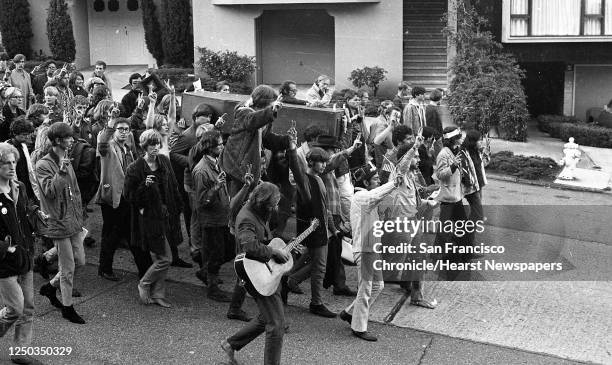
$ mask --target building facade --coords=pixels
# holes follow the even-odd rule
[[[366,66],[380,66],[388,71],[387,80],[381,89],[394,87],[402,80],[403,34],[402,1],[392,0],[354,0],[334,1],[314,0],[310,1],[290,0],[210,0],[193,2],[193,17],[202,21],[194,21],[194,42],[196,46],[203,46],[216,51],[228,50],[256,57],[257,63],[256,83],[279,84],[288,78],[305,85],[312,84],[318,75],[326,74],[333,78],[336,89],[352,87],[348,78],[352,70]]]
[[[80,69],[92,65],[98,60],[103,60],[110,65],[153,65],[155,61],[146,48],[142,19],[141,0],[66,0],[73,25],[73,29],[76,45],[76,57],[75,62]],[[46,24],[49,2],[41,0],[30,0],[30,13],[32,20],[32,29],[34,36],[32,40],[32,48],[35,53],[42,52],[47,55],[51,55],[46,30]]]
[[[506,0],[496,2],[482,1],[474,1],[478,11],[490,20],[493,32],[504,45],[504,49],[513,53],[526,72],[525,86],[531,113],[535,115],[542,113],[572,115],[584,120],[590,108],[601,107],[612,99],[612,41],[612,2],[604,0]]]

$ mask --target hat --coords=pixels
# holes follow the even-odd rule
[[[316,140],[313,144],[312,146],[314,147],[318,147],[326,149],[328,148],[339,149],[342,147],[339,145],[336,137],[331,135],[319,135]]]
[[[306,160],[310,162],[328,162],[329,160],[329,155],[324,149],[317,147],[312,147],[306,156]]]
[[[375,167],[370,164],[366,164],[353,172],[353,176],[355,180],[358,185],[365,186],[363,182],[368,181],[375,175],[380,171]]]

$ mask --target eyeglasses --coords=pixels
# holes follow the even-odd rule
[[[118,129],[116,130],[122,133],[127,133],[131,130],[130,129],[129,127],[120,127],[115,129]]]
[[[11,96],[11,99],[24,99],[24,97],[22,96]]]

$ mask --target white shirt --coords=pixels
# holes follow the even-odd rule
[[[394,190],[394,186],[395,176],[388,183],[371,190],[364,190],[356,192],[351,200],[350,215],[350,220],[352,229],[353,243],[352,247],[354,252],[373,252],[373,246],[376,242],[380,242],[380,238],[375,238],[373,234],[374,222],[379,221],[378,206],[386,196]]]
[[[34,193],[38,200],[40,200],[40,195],[37,182],[36,176],[29,152],[27,147],[25,143],[22,143],[21,146],[26,158],[27,167],[28,167],[29,182],[32,187]]]

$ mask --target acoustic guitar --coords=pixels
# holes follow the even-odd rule
[[[316,230],[319,225],[318,219],[313,219],[309,228],[303,232],[290,243],[286,244],[281,238],[274,238],[268,245],[268,247],[285,251],[289,254],[289,260],[282,264],[275,261],[274,259],[264,262],[247,258],[245,253],[239,254],[234,261],[234,267],[238,277],[244,281],[246,290],[252,295],[270,296],[275,293],[283,275],[291,270],[293,263],[293,258],[290,252],[295,248],[309,235]]]

